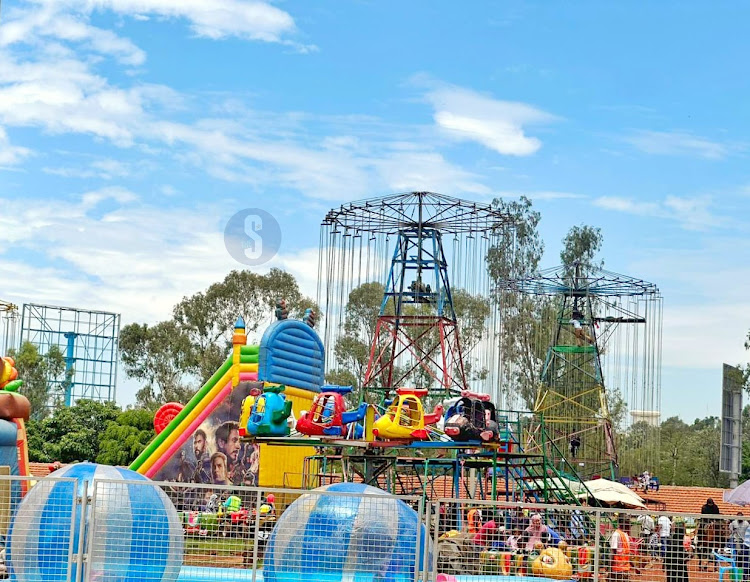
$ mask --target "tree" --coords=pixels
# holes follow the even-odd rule
[[[489,249],[487,257],[487,269],[497,291],[493,299],[498,306],[501,325],[500,335],[498,339],[502,356],[501,383],[508,395],[518,395],[527,408],[533,408],[545,353],[552,339],[550,300],[534,297],[508,290],[507,282],[537,273],[545,247],[537,229],[542,215],[532,208],[532,201],[522,196],[519,201],[506,202],[501,199],[494,199],[492,207],[510,216],[510,222],[499,229],[498,243]]]
[[[251,337],[264,323],[272,321],[275,304],[280,297],[288,301],[290,317],[300,317],[308,307],[318,310],[313,300],[303,296],[293,275],[277,269],[272,269],[268,274],[262,275],[248,271],[231,271],[222,282],[211,285],[207,290],[182,299],[174,308],[172,319],[150,326],[143,324],[130,324],[121,331],[120,351],[127,376],[143,381],[144,385],[137,395],[137,405],[152,409],[169,400],[184,402],[194,393],[197,386],[205,382],[225,360],[231,348],[231,339],[235,321],[240,316],[244,319],[246,330]]]
[[[600,228],[584,225],[572,227],[563,240],[563,248],[560,254],[561,261],[567,272],[572,274],[573,267],[576,263],[580,264],[584,275],[592,270],[596,268],[601,269],[605,261],[596,259],[596,254],[601,250],[603,243],[603,236]]]
[[[96,458],[96,462],[103,464],[127,466],[139,455],[155,435],[153,424],[153,413],[144,409],[125,410],[113,421],[109,421],[99,441],[99,452]]]
[[[57,408],[52,415],[42,420],[29,422],[27,428],[28,435],[29,455],[31,461],[44,462],[58,461],[65,463],[80,461],[95,461],[99,453],[99,441],[109,422],[117,419],[122,410],[114,402],[100,402],[81,399],[72,406]]]
[[[371,346],[375,335],[375,330],[384,292],[384,286],[377,282],[367,282],[353,289],[349,294],[345,312],[343,328],[344,333],[337,340],[334,349],[337,365],[337,375],[346,372],[355,379],[355,385],[358,389],[365,375]]]
[[[152,326],[145,324],[130,324],[122,329],[120,335],[120,349],[123,367],[128,376],[144,382],[144,386],[137,392],[136,399],[139,406],[154,410],[165,402],[171,401],[186,402],[194,391],[189,382],[190,375],[196,368],[195,350],[188,337],[174,321],[165,321]]]
[[[675,485],[684,480],[680,470],[685,459],[685,446],[688,440],[689,428],[682,420],[677,417],[670,417],[661,424],[660,438],[661,444],[661,467],[659,473],[662,483]]]
[[[71,369],[66,374],[65,358],[58,346],[52,344],[44,355],[40,354],[38,348],[30,342],[25,341],[18,351],[10,350],[8,355],[15,359],[18,377],[23,380],[23,385],[20,391],[31,403],[31,419],[40,419],[49,415],[51,400],[62,395],[51,393],[51,386],[62,381],[62,388],[65,389],[65,378],[71,374]]]

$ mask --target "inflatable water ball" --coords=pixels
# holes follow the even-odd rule
[[[278,520],[271,534],[264,559],[263,574],[264,582],[333,582],[351,578],[356,574],[374,574],[381,580],[394,582],[412,582],[424,556],[417,556],[417,539],[422,549],[429,542],[424,526],[419,523],[417,513],[402,501],[377,488],[357,483],[338,483],[319,488],[303,495],[290,505]],[[342,495],[330,495],[325,493],[338,493]]]
[[[130,470],[89,463],[81,463],[63,467],[37,483],[21,502],[11,524],[8,545],[8,560],[15,579],[21,582],[60,582],[76,579],[76,555],[78,551],[82,525],[84,529],[84,542],[91,545],[86,567],[91,570],[92,579],[117,580],[123,582],[149,581],[158,582],[174,582],[179,575],[183,553],[183,534],[178,514],[170,500],[161,488],[151,485],[148,479]],[[84,515],[81,500],[85,495],[89,498]],[[94,497],[94,479],[98,480]],[[54,478],[73,478],[68,481]],[[136,481],[140,483],[127,483],[122,481]]]
[[[560,580],[570,580],[572,575],[572,566],[570,561],[560,549],[556,548],[547,548],[532,562],[532,571],[534,576],[545,577]]]

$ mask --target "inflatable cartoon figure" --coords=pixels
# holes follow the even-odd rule
[[[287,421],[292,411],[292,401],[287,401],[284,394],[285,386],[266,386],[263,393],[256,397],[246,427],[246,434],[253,436],[287,436],[291,433]]]
[[[0,388],[11,392],[15,392],[22,386],[23,382],[22,380],[18,380],[18,372],[16,368],[14,359],[10,357],[2,357],[0,360]]]
[[[335,386],[325,385],[320,393],[316,395],[309,411],[302,414],[296,423],[296,430],[302,434],[318,436],[333,436],[346,437],[350,431],[350,426],[354,423],[363,422],[367,408],[367,404],[363,403],[355,410],[347,411],[344,396],[352,391],[352,386]],[[357,426],[352,426],[357,433],[356,428],[362,429]]]
[[[436,424],[441,418],[443,411],[442,405],[437,405],[433,414],[425,414],[421,398],[427,396],[428,392],[426,389],[416,389],[398,388],[396,397],[390,404],[385,414],[375,421],[373,427],[373,432],[377,437],[387,440],[391,439],[428,440],[428,433],[425,427],[431,424]]]
[[[532,571],[534,576],[550,578],[560,580],[570,580],[572,576],[572,566],[570,561],[562,549],[552,547],[543,550],[539,555],[532,563]]]
[[[242,401],[241,408],[241,415],[239,421],[239,430],[240,436],[247,436],[246,428],[254,405],[257,397],[261,394],[261,390],[257,388],[251,388],[248,396]]]

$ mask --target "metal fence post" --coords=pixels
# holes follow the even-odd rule
[[[76,509],[78,505],[77,483],[73,481],[72,486],[73,492],[71,502],[71,524],[70,522],[68,557],[67,572],[66,579],[71,581],[73,564],[74,559],[77,559],[78,548],[74,549],[76,526],[78,525],[76,522]],[[54,486],[57,482],[53,481],[51,486]]]
[[[439,533],[439,528],[435,526],[433,534],[433,542],[432,547],[433,553],[432,566],[430,574],[433,575],[427,579],[433,580],[436,579],[437,575],[438,565],[438,555]],[[436,502],[431,504],[434,511],[436,509],[435,505],[440,502]],[[428,533],[429,535],[429,528]]]
[[[598,509],[596,512],[595,525],[595,538],[594,542],[595,546],[594,551],[594,582],[598,582],[599,580],[600,555],[601,549],[601,513]]]
[[[88,580],[88,575],[83,572],[88,562],[88,552],[90,552],[90,546],[93,542],[94,535],[87,535],[87,514],[89,506],[96,497],[96,481],[93,482],[93,495],[91,501],[88,497],[88,481],[83,481],[82,494],[80,497],[76,489],[75,495],[77,504],[80,504],[80,509],[79,538],[76,550],[76,574],[75,581],[80,582],[84,580]],[[73,485],[77,490],[78,484],[77,482]],[[91,518],[93,521],[93,510]]]
[[[422,547],[423,543],[421,533],[421,526],[424,522],[425,508],[426,502],[424,497],[420,497],[418,504],[418,526],[416,544],[416,551],[414,559],[414,582],[417,582],[423,574],[425,561],[423,552],[427,549]],[[420,555],[423,558],[420,560]]]
[[[259,532],[260,530],[260,509],[262,502],[262,493],[260,489],[256,493],[254,528],[252,564],[252,582],[256,582],[257,575],[258,559]]]

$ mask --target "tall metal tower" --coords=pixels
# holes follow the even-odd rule
[[[586,477],[597,475],[613,477],[625,467],[627,471],[641,471],[658,463],[658,433],[652,424],[638,419],[658,417],[660,408],[661,296],[657,287],[645,281],[592,267],[576,264],[547,270],[535,276],[510,282],[509,287],[520,293],[546,296],[555,303],[557,313],[552,341],[547,347],[533,410],[546,425],[546,436],[555,446],[555,452],[578,465],[580,475]],[[644,425],[632,431],[634,424]]]
[[[37,304],[24,304],[22,312],[21,343],[29,341],[36,346],[40,354],[46,354],[52,346],[56,346],[62,353],[65,359],[65,373],[61,378],[48,378],[51,397],[69,407],[81,398],[102,401],[115,401],[120,315],[113,313]]]
[[[410,192],[347,204],[328,213],[322,225],[321,255],[327,266],[327,297],[321,299],[327,312],[326,325],[330,326],[335,317],[336,299],[343,303],[356,282],[378,280],[378,254],[393,249],[387,269],[383,294],[373,333],[367,339],[369,354],[361,383],[365,390],[380,389],[387,391],[403,385],[423,387],[439,397],[469,388],[454,291],[450,283],[448,255],[453,259],[452,271],[460,270],[461,292],[474,297],[489,297],[489,286],[484,263],[495,229],[510,222],[509,217],[487,205],[458,199],[430,192]],[[370,255],[376,268],[370,268]]]

